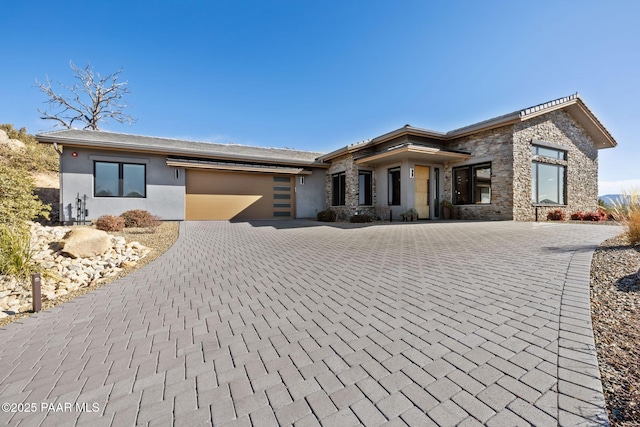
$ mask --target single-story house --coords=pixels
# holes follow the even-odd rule
[[[598,149],[616,147],[616,142],[579,96],[575,94],[444,133],[407,125],[369,140],[353,144],[329,153],[197,142],[99,131],[65,130],[43,133],[36,136],[38,142],[54,144],[60,153],[61,220],[65,222],[95,218],[107,214],[117,215],[129,209],[144,209],[167,220],[236,220],[314,218],[317,212],[331,207],[345,218],[355,214],[369,213],[398,219],[402,213],[413,207],[421,220],[442,218],[442,203],[446,200],[457,206],[463,219],[534,220],[538,214],[543,220],[548,210],[562,208],[568,212],[596,210],[597,204]]]

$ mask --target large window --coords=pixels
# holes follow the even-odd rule
[[[401,179],[400,168],[396,168],[388,170],[388,205],[401,205]]]
[[[455,168],[453,170],[453,203],[457,205],[472,204],[487,204],[491,203],[491,163],[472,165]]]
[[[345,204],[346,183],[345,180],[345,172],[334,174],[332,176],[332,206],[344,206]]]
[[[532,203],[536,204],[551,205],[558,204],[562,205],[565,204],[565,166],[561,165],[550,164],[537,162],[532,162]]]
[[[373,204],[372,197],[372,172],[368,171],[360,170],[359,173],[359,200],[358,204],[361,206],[370,206]]]
[[[544,157],[561,160],[566,160],[566,151],[562,150],[544,147],[542,146],[532,145],[531,148],[532,154]]]
[[[142,198],[146,198],[146,166],[143,164],[135,164],[108,162],[99,162],[97,160],[94,164],[94,197],[119,197]]]

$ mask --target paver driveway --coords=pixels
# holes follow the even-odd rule
[[[598,243],[620,231],[614,227],[504,222],[412,223],[362,227],[332,227],[310,222],[230,223],[226,222],[183,223],[179,240],[165,255],[141,270],[76,300],[0,329],[0,401],[27,404],[21,413],[0,412],[0,422],[15,425],[212,425],[381,425],[494,425],[498,426],[603,424],[606,420],[590,325],[588,285],[591,254]]]

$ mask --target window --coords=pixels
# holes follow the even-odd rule
[[[401,181],[400,168],[396,168],[388,170],[388,205],[401,205]]]
[[[438,168],[434,168],[434,181],[435,195],[433,205],[434,203],[434,217],[439,218],[440,214],[440,169]]]
[[[455,168],[453,170],[453,203],[457,205],[472,204],[491,204],[491,164],[487,164],[473,165]]]
[[[359,173],[359,200],[358,204],[362,206],[369,206],[373,205],[372,196],[372,172],[368,171],[360,170]]]
[[[345,194],[346,190],[345,173],[341,172],[342,173],[332,174],[332,206],[345,206]]]
[[[561,160],[566,160],[566,151],[562,150],[549,148],[535,145],[532,145],[531,148],[532,154],[544,157]]]
[[[146,198],[146,166],[143,164],[134,164],[110,162],[100,162],[96,161],[94,164],[94,197],[119,197],[142,198]]]
[[[537,204],[565,204],[565,166],[561,165],[549,164],[537,162],[532,162],[532,203]]]

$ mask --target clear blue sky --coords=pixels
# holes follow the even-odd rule
[[[443,132],[577,92],[618,141],[618,148],[600,151],[600,194],[615,193],[632,182],[640,187],[640,146],[637,142],[637,101],[640,95],[640,2],[636,1],[379,1],[324,1],[316,0],[226,1],[153,0],[67,1],[22,0],[3,3],[2,52],[0,79],[0,122],[27,128],[31,134],[51,129],[53,122],[40,120],[36,109],[44,107],[45,97],[34,86],[35,78],[71,83],[70,60],[82,67],[89,61],[104,75],[121,68],[131,90],[129,113],[139,120],[133,125],[106,124],[103,129],[119,132],[327,152],[408,124]]]

